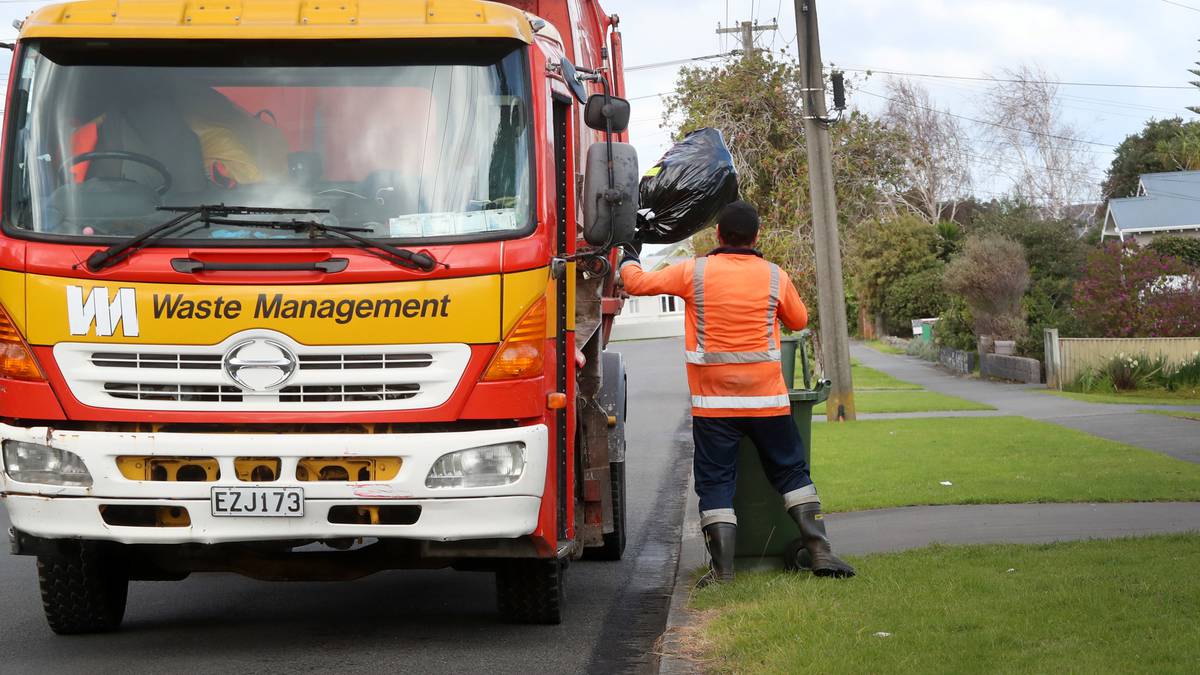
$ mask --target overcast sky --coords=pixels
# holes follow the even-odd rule
[[[1157,0],[819,0],[823,59],[843,67],[967,76],[994,75],[1023,63],[1038,65],[1060,80],[1186,86],[1191,76],[1185,71],[1199,58],[1200,12]],[[779,31],[758,33],[758,46],[778,49],[796,44],[791,0],[603,0],[606,11],[621,15],[627,65],[633,66],[720,53],[738,46],[733,36],[717,37],[716,27],[752,18],[765,25],[777,18]],[[1166,90],[1064,87],[1062,101],[1067,118],[1090,140],[1113,145],[1140,128],[1148,118],[1179,115],[1191,119],[1184,106],[1200,103],[1200,89]],[[627,75],[628,94],[635,99],[631,134],[644,166],[653,164],[669,144],[668,132],[660,127],[662,108],[659,94],[673,90],[677,66],[634,71]],[[961,115],[978,116],[975,100],[984,83],[954,80],[918,79],[928,85],[938,105]],[[12,36],[11,21],[46,3],[0,1],[0,35]],[[865,93],[853,94],[850,103],[867,111],[879,111],[882,101]],[[1097,177],[1110,160],[1111,150],[1093,145]],[[979,166],[981,190],[1001,190],[1005,187],[986,177],[994,168]],[[867,92],[883,92],[884,76],[874,75],[862,86]],[[1200,0],[1179,0],[1179,4],[1200,8]]]

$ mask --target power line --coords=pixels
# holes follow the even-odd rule
[[[1200,8],[1180,3],[1173,0],[1159,0],[1167,4],[1197,12],[1200,12]]]
[[[714,59],[738,55],[736,52],[724,52],[717,54],[687,58],[669,61],[638,65],[625,68],[625,72],[629,72],[669,66],[682,65],[690,62]]]
[[[1063,102],[1062,107],[1077,110],[1122,116],[1145,120],[1145,111],[1169,114],[1177,117],[1177,109],[1130,103],[1121,100],[1089,97],[1060,93],[1055,94],[1057,98],[1070,102],[1078,101],[1084,104],[1099,106],[1103,108],[1112,108],[1142,113],[1132,115],[1102,110],[1092,107],[1084,107]],[[987,92],[987,85],[983,83],[940,81],[928,82],[928,86],[942,87],[971,95],[978,95]]]
[[[1186,90],[1195,89],[1190,85],[1162,85],[1148,84],[1084,82],[1003,78],[999,78],[979,76],[956,76],[952,75],[908,72],[885,70],[870,68],[860,68],[838,67],[837,69],[851,72],[874,73],[903,76],[943,79],[978,81],[1004,83],[1016,83],[1047,84],[1065,86],[1149,89]]]
[[[1053,134],[1028,130],[966,116],[897,99],[863,89],[858,89],[857,91],[882,99],[932,112],[954,117],[979,124],[986,125],[1026,134],[1111,148],[1116,148],[1116,145]]]

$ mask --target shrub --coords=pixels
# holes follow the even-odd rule
[[[882,307],[885,318],[885,327],[890,335],[911,334],[911,320],[938,316],[949,301],[943,286],[944,266],[940,262],[931,267],[901,278],[888,286],[884,292]]]
[[[915,356],[926,360],[935,362],[939,360],[939,348],[934,343],[919,339],[914,339],[908,342],[906,349],[906,355]]]
[[[1015,339],[1025,334],[1025,319],[1021,301],[1030,281],[1029,269],[1022,245],[1001,235],[988,234],[967,238],[961,253],[952,260],[945,273],[945,286],[947,290],[962,297],[971,310],[976,334],[991,335],[1003,339]]]
[[[882,317],[886,291],[893,285],[910,276],[942,264],[937,258],[938,234],[934,227],[916,216],[909,214],[890,220],[866,222],[852,234],[847,245],[847,266],[853,291],[860,305],[874,320]],[[919,317],[899,316],[894,319],[894,325]]]
[[[935,340],[939,345],[966,351],[975,351],[978,345],[973,327],[973,318],[968,307],[961,297],[951,297],[934,327]]]
[[[1076,283],[1074,291],[1074,309],[1089,334],[1098,337],[1186,337],[1200,335],[1200,282],[1195,271],[1177,258],[1164,256],[1150,247],[1142,248],[1135,241],[1113,242],[1089,254],[1083,277]]]
[[[1193,267],[1200,267],[1200,238],[1170,235],[1156,237],[1148,246],[1161,256],[1177,258]]]
[[[1162,356],[1134,355],[1121,354],[1100,365],[1085,369],[1073,384],[1067,387],[1071,390],[1088,393],[1106,393],[1153,389],[1165,389],[1171,391],[1193,391],[1200,387],[1200,353],[1196,353],[1192,359],[1182,364],[1171,365]]]
[[[1200,351],[1192,354],[1192,359],[1183,364],[1172,367],[1169,374],[1165,379],[1165,388],[1172,391],[1191,390],[1200,389]]]

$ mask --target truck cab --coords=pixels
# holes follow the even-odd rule
[[[14,553],[36,556],[48,621],[59,634],[112,630],[121,623],[129,580],[182,578],[194,572],[231,571],[262,579],[350,579],[386,569],[451,567],[495,573],[500,613],[518,622],[556,623],[561,619],[564,569],[579,556],[619,559],[624,545],[624,371],[619,355],[604,350],[613,315],[621,309],[612,271],[614,236],[597,245],[583,239],[588,148],[624,141],[621,128],[587,128],[582,101],[587,93],[617,102],[621,89],[618,22],[589,1],[541,2],[558,24],[522,7],[471,0],[321,3],[293,0],[179,1],[87,0],[41,8],[24,21],[15,50],[4,122],[0,235],[0,426],[4,465],[0,493],[11,520]]]

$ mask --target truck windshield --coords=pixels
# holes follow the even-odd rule
[[[245,41],[45,40],[25,42],[8,126],[5,197],[5,230],[72,238],[110,240],[134,236],[172,217],[157,207],[202,204],[244,204],[266,207],[329,209],[319,217],[326,225],[365,228],[370,237],[404,240],[504,238],[526,233],[533,226],[529,75],[524,45],[506,41]],[[245,243],[309,237],[287,229],[199,225],[173,238]]]

